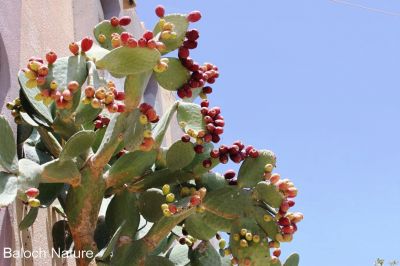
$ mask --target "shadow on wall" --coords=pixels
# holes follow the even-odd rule
[[[121,11],[121,9],[119,1],[111,0],[101,0],[101,3],[104,14],[104,19],[109,19],[114,16],[119,17],[119,15]]]
[[[0,108],[5,105],[4,104],[6,97],[8,91],[10,87],[10,74],[9,63],[8,58],[3,39],[1,33],[0,35]]]

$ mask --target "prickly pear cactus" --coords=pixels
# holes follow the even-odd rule
[[[218,67],[210,63],[200,65],[189,56],[198,45],[199,31],[188,27],[202,17],[200,12],[166,15],[163,6],[158,6],[155,13],[159,18],[153,31],[147,31],[141,36],[134,36],[123,28],[131,22],[131,17],[114,17],[95,26],[92,36],[69,44],[70,56],[59,58],[52,50],[42,58],[32,57],[18,75],[21,96],[6,105],[18,126],[18,137],[15,141],[10,124],[0,115],[0,206],[6,206],[15,200],[22,200],[30,209],[19,228],[24,230],[33,224],[40,208],[48,208],[57,198],[61,206],[57,209],[66,219],[53,224],[53,247],[61,253],[73,247],[77,265],[87,265],[93,261],[101,265],[228,265],[299,265],[298,254],[291,255],[285,263],[280,261],[281,243],[292,241],[298,224],[303,218],[302,213],[290,211],[298,192],[293,182],[273,172],[276,164],[276,154],[267,150],[260,150],[237,141],[230,145],[219,145],[225,124],[221,109],[208,101],[208,97],[219,74]],[[175,93],[180,98],[163,114],[158,114],[153,106],[143,101],[143,94],[152,76],[162,88]],[[161,146],[171,121],[177,121],[183,137],[168,147]],[[230,161],[240,165],[238,173],[230,169],[221,174],[211,170],[219,164],[225,164]],[[98,215],[104,198],[111,198],[104,217]],[[179,57],[163,57],[176,49]],[[104,79],[105,71],[115,77],[114,81]]]

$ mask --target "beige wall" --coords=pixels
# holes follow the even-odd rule
[[[0,0],[0,31],[1,35],[0,42],[0,105],[2,114],[9,115],[8,111],[4,108],[5,103],[17,97],[18,92],[17,75],[18,70],[25,65],[30,56],[43,56],[50,48],[60,56],[68,55],[68,44],[74,40],[78,40],[87,35],[91,35],[93,26],[104,17],[101,2],[105,5],[110,4],[115,5],[116,0],[56,0],[11,0]],[[51,228],[54,222],[60,219],[51,208],[40,210],[38,218],[32,228],[22,231],[18,230],[17,226],[27,210],[20,202],[0,210],[0,253],[3,254],[3,247],[23,248],[28,250],[33,248],[35,250],[41,248],[47,250],[52,246],[51,233]],[[75,265],[73,261],[65,262],[54,260],[50,258],[18,260],[13,261],[7,260],[0,255],[0,266],[17,265]],[[170,92],[163,90],[157,92],[156,100],[159,110],[164,110],[175,100]],[[127,29],[137,36],[143,31],[140,23],[134,12],[133,24]],[[178,137],[177,131],[167,133],[167,144]],[[133,9],[119,11],[125,15],[132,15]],[[119,8],[110,11],[118,13]]]

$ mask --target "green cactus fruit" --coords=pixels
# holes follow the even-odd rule
[[[27,213],[23,219],[19,224],[19,228],[20,230],[24,230],[30,227],[35,221],[37,217],[39,208],[35,207],[37,208],[30,208],[29,212]]]
[[[17,195],[18,187],[18,181],[16,176],[15,175],[3,172],[0,172],[0,207],[5,207],[7,206],[14,201]]]
[[[172,23],[175,27],[174,27],[173,31],[177,33],[176,38],[168,40],[163,40],[163,41],[166,46],[166,51],[164,51],[164,54],[174,50],[180,47],[182,44],[184,40],[186,32],[189,26],[189,23],[186,18],[186,15],[180,14],[172,14],[163,17],[164,21]],[[161,29],[160,25],[160,21],[155,27],[153,31],[153,32],[155,36],[160,33]]]
[[[145,262],[144,266],[174,266],[175,264],[173,263],[168,259],[164,257],[158,256],[147,256]]]
[[[204,121],[203,116],[201,113],[201,107],[197,104],[194,103],[180,102],[178,106],[177,113],[177,119],[180,126],[184,132],[188,134],[192,132],[196,135],[201,131],[205,132],[206,130],[205,122]]]
[[[208,192],[226,187],[228,183],[224,177],[224,176],[219,173],[213,172],[208,172],[203,174],[197,182],[198,185],[206,188]]]
[[[137,74],[152,70],[157,63],[160,58],[160,54],[157,49],[140,48],[138,47],[133,49],[128,47],[119,47],[111,51],[101,59],[98,61],[96,61],[96,66],[100,69],[105,69],[112,73],[125,76],[126,75]]]
[[[53,247],[56,251],[61,250],[59,251],[64,251],[69,250],[73,242],[71,232],[70,233],[68,222],[64,220],[60,220],[55,223],[54,224],[52,228],[52,233]]]
[[[161,207],[162,204],[165,203],[165,197],[163,193],[160,189],[153,188],[141,193],[138,206],[139,206],[139,210],[143,217],[148,221],[153,223],[157,221],[162,217],[163,217],[163,213]]]
[[[215,249],[209,241],[201,241],[194,249],[190,249],[188,253],[188,256],[190,260],[190,265],[195,266],[210,266],[208,265],[218,266],[222,265],[220,256],[216,249]]]
[[[286,260],[284,264],[284,266],[298,266],[299,264],[300,259],[298,254],[296,253],[294,253],[290,255]]]
[[[171,145],[168,151],[166,156],[167,166],[170,169],[174,171],[175,170],[181,169],[185,167],[191,163],[194,158],[196,153],[195,152],[193,148],[193,144],[190,142],[184,142],[180,140]]]
[[[0,143],[0,170],[4,169],[6,171],[12,173],[17,173],[18,169],[18,164],[16,150],[16,143],[13,134],[13,132],[8,122],[4,116],[0,115],[0,130],[1,134]]]
[[[188,217],[185,221],[185,229],[189,234],[197,239],[204,240],[208,240],[212,238],[217,232],[218,231],[212,228],[206,223],[205,223],[203,219],[204,215],[199,214],[195,214]]]
[[[155,76],[158,82],[164,89],[172,91],[175,91],[182,87],[185,83],[187,83],[190,77],[190,73],[182,64],[179,59],[175,58],[169,57],[168,68],[166,71],[158,73],[156,71]]]
[[[260,181],[255,187],[253,194],[254,197],[258,200],[264,201],[266,203],[270,206],[274,208],[279,208],[284,198],[284,195],[280,192],[276,186],[270,183],[265,181]]]
[[[81,175],[79,171],[76,166],[75,162],[71,160],[67,160],[61,161],[57,159],[42,165],[43,169],[41,176],[41,182],[50,183],[66,183],[70,184],[75,187],[80,184]]]
[[[93,31],[94,36],[101,47],[106,48],[104,49],[112,50],[113,48],[111,44],[111,35],[112,33],[116,33],[120,34],[126,30],[123,27],[119,26],[112,26],[109,20],[103,20],[103,21],[96,25]],[[105,39],[103,40],[100,38],[104,37],[100,35],[104,35]],[[90,52],[93,48],[89,51]]]
[[[251,265],[260,266],[269,265],[270,260],[270,256],[268,242],[266,235],[252,218],[242,218],[235,220],[232,226],[230,240],[230,248],[234,257],[238,259],[240,265],[245,265],[244,262],[247,258],[251,258]],[[233,240],[233,233],[237,233],[244,228],[253,233],[260,236],[260,242],[256,243],[252,241],[247,241],[248,245],[247,247],[243,247],[240,245],[240,241]]]
[[[143,141],[144,137],[144,134],[145,130],[149,130],[150,129],[150,125],[148,124],[144,125],[140,123],[139,118],[141,114],[140,109],[136,109],[130,113],[129,114],[126,121],[126,127],[127,127],[126,131],[124,135],[124,145],[125,149],[129,151],[133,151],[137,150]]]
[[[140,220],[140,216],[139,211],[137,206],[137,202],[136,195],[125,190],[120,193],[115,195],[114,196],[107,208],[105,221],[108,228],[109,235],[112,235],[116,232],[120,225],[125,221],[124,225],[121,230],[121,234],[133,237],[135,234],[139,225]]]
[[[163,141],[168,127],[178,107],[179,102],[175,102],[164,114],[160,119],[159,121],[153,130],[153,136],[155,140],[156,146],[157,147],[159,147]]]
[[[92,145],[95,139],[96,135],[94,131],[90,130],[83,130],[74,134],[66,143],[60,155],[60,161],[62,161],[72,159],[87,151]]]
[[[107,174],[109,180],[111,180],[109,184],[111,186],[119,187],[126,183],[129,183],[141,177],[144,173],[147,170],[154,164],[157,155],[156,151],[143,152],[141,151],[135,151],[133,152],[129,152],[127,153],[116,161],[109,170]]]
[[[275,165],[276,163],[276,158],[274,153],[270,151],[266,150],[259,150],[259,156],[256,158],[249,157],[244,160],[240,168],[238,175],[238,185],[242,188],[247,187],[251,188],[255,186],[258,182],[263,180],[264,168],[266,164],[270,164]]]
[[[134,108],[135,108],[139,105],[142,98],[144,92],[148,84],[152,74],[152,70],[148,70],[142,73],[133,73],[127,76],[125,80],[124,88],[125,94],[125,100],[124,102],[126,106],[126,111],[130,111]]]

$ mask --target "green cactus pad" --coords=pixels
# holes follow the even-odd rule
[[[284,266],[298,266],[299,264],[300,258],[298,254],[296,253],[294,253],[290,255],[286,260],[284,264]]]
[[[159,73],[155,72],[155,76],[159,84],[165,89],[171,91],[175,91],[182,87],[188,81],[190,77],[190,73],[182,64],[179,59],[170,57],[168,57],[169,61],[168,64],[168,68],[166,71]]]
[[[53,247],[57,252],[59,248],[62,251],[69,250],[69,249],[73,242],[71,232],[70,233],[68,222],[64,220],[60,220],[55,223],[54,224],[52,228],[52,233]]]
[[[3,168],[6,172],[16,173],[18,169],[17,163],[16,144],[13,134],[13,132],[8,122],[4,116],[0,115],[0,130],[1,134],[0,141],[0,170]]]
[[[244,190],[238,189],[232,186],[228,186],[220,189],[212,191],[207,193],[205,198],[203,202],[203,205],[206,209],[208,211],[228,219],[234,219],[244,215],[244,213],[251,205],[249,194],[249,192]]]
[[[146,191],[141,194],[139,200],[139,208],[140,212],[146,220],[153,223],[157,221],[162,217],[163,217],[163,213],[161,207],[162,204],[166,202],[166,201],[165,197],[160,189],[153,188]]]
[[[187,134],[188,130],[192,130],[197,133],[200,131],[206,131],[205,124],[203,117],[201,113],[201,107],[197,104],[194,103],[180,102],[178,106],[177,113],[178,111],[177,116],[178,122],[183,131]]]
[[[19,224],[19,230],[24,230],[28,228],[34,223],[36,219],[38,214],[39,208],[30,208],[29,212],[26,215],[23,219]]]
[[[134,108],[138,107],[139,104],[142,98],[144,92],[147,86],[152,74],[152,71],[153,70],[149,69],[142,73],[137,73],[131,74],[126,77],[124,86],[125,96],[125,100],[124,102],[126,106],[126,111],[130,111]]]
[[[21,90],[28,101],[30,106],[28,107],[32,107],[37,113],[40,117],[39,120],[44,119],[46,124],[50,124],[53,122],[53,118],[49,107],[45,105],[42,101],[39,101],[35,100],[35,96],[39,93],[40,93],[40,89],[37,87],[32,88],[28,88],[25,83],[29,80],[25,77],[25,75],[21,70],[18,74],[18,78],[21,88]],[[27,104],[28,103],[23,104],[26,106]],[[37,120],[34,121],[38,122]]]
[[[251,216],[254,217],[254,218],[257,223],[263,230],[268,236],[271,239],[275,241],[276,239],[276,235],[281,232],[280,231],[279,225],[277,223],[269,213],[265,210],[260,207],[254,206],[250,209],[249,209]],[[273,219],[267,223],[264,219],[264,215],[268,215]]]
[[[87,77],[88,73],[86,65],[86,57],[82,55],[74,56],[59,58],[56,62],[49,66],[49,73],[46,79],[46,85],[49,87],[50,82],[54,80],[56,81],[60,90],[65,89],[70,81],[77,81],[81,87],[85,81]],[[72,110],[75,110],[78,105],[80,101],[81,95],[81,91],[80,89],[73,95],[73,105]]]
[[[38,188],[40,192],[39,196],[37,197],[40,201],[42,206],[46,206],[47,207],[51,205],[62,191],[64,190],[62,189],[66,189],[63,183],[40,183]]]
[[[85,53],[86,57],[90,59],[90,60],[94,62],[101,59],[102,58],[107,54],[109,53],[109,50],[104,48],[100,46],[95,43],[94,42],[90,50],[86,52]]]
[[[197,239],[206,240],[210,239],[215,236],[218,230],[213,229],[215,228],[210,228],[208,224],[204,222],[204,215],[199,214],[195,214],[188,217],[185,221],[185,230],[192,236]]]
[[[194,248],[195,249],[189,249],[188,256],[190,260],[190,265],[193,266],[207,266],[211,265],[214,266],[218,266],[222,265],[221,262],[221,258],[217,251],[211,244],[209,241],[203,241]]]
[[[157,157],[155,165],[155,170],[159,170],[164,169],[167,167],[166,160],[166,156],[168,149],[163,147],[159,147]]]
[[[163,41],[167,48],[164,54],[174,50],[180,47],[182,44],[184,40],[186,32],[189,26],[189,23],[186,17],[186,15],[180,14],[172,14],[168,15],[163,17],[164,18],[166,22],[170,22],[174,24],[175,25],[174,32],[176,32],[178,36],[174,39],[168,40],[160,40]],[[154,35],[157,35],[161,31],[159,23],[157,23],[153,31]]]
[[[166,254],[166,258],[167,257],[176,265],[190,265],[190,261],[188,257],[188,253],[189,249],[187,245],[175,245],[170,252]]]
[[[168,259],[164,257],[158,256],[147,256],[145,262],[145,266],[174,266],[175,264],[173,263]]]
[[[87,151],[92,145],[95,139],[95,132],[91,130],[83,130],[74,134],[66,143],[59,157],[61,161],[72,159]]]
[[[111,238],[106,247],[105,247],[96,254],[96,261],[104,261],[111,256],[112,252],[113,251],[115,246],[117,245],[120,234],[121,236],[122,229],[125,223],[124,221],[117,229]]]
[[[163,141],[168,127],[177,109],[179,102],[175,102],[163,115],[153,130],[153,136],[155,140],[157,147],[159,147]]]
[[[144,151],[135,151],[133,152],[129,152],[120,158],[113,164],[108,173],[108,177],[117,180],[114,186],[120,186],[126,183],[129,183],[142,176],[144,172],[150,168],[154,163],[157,155],[156,151],[142,152]]]
[[[115,26],[117,27],[112,26],[109,20],[103,20],[103,21],[96,25],[93,31],[94,36],[97,41],[101,47],[102,47],[109,50],[113,49],[112,45],[111,44],[111,35],[112,33],[116,33],[120,34],[126,30],[124,28],[120,26]],[[100,43],[99,40],[99,35],[103,33],[106,37],[106,39],[104,43]]]
[[[16,176],[15,175],[3,172],[0,172],[0,207],[5,207],[9,205],[9,204],[13,202],[17,195],[18,187],[18,181]]]
[[[61,161],[57,159],[42,165],[43,171],[41,177],[41,181],[48,183],[72,183],[77,185],[80,181],[81,175],[79,171],[76,166],[75,162],[71,160],[67,160]]]
[[[18,163],[19,170],[18,177],[18,187],[20,196],[24,198],[26,198],[25,193],[24,195],[25,190],[29,189],[30,188],[37,188],[39,185],[40,180],[42,172],[42,167],[38,164],[28,159],[21,159]]]
[[[275,155],[272,151],[264,150],[259,150],[259,156],[256,158],[249,157],[245,159],[240,168],[238,175],[238,183],[239,187],[244,188],[242,187],[247,187],[251,188],[255,186],[258,182],[263,180],[264,168],[266,164],[271,164],[275,167],[276,161]]]
[[[191,163],[194,158],[196,153],[195,153],[193,145],[191,142],[184,142],[180,140],[171,145],[171,146],[168,151],[166,156],[167,166],[170,169],[174,171],[175,170],[181,169],[185,167]]]
[[[244,265],[244,261],[247,257],[251,259],[251,265],[258,266],[263,266],[270,265],[270,256],[268,242],[266,235],[256,223],[250,218],[242,218],[238,219],[233,223],[229,242],[231,251],[233,256],[239,260],[239,265]],[[240,241],[235,241],[233,237],[235,234],[239,234],[242,228],[246,229],[254,235],[256,234],[260,236],[260,242],[256,243],[252,241],[248,241],[248,247],[240,247]]]
[[[284,198],[284,196],[274,185],[270,183],[265,181],[260,181],[256,186],[254,190],[254,197],[258,199],[259,200],[263,201],[269,205],[274,208],[279,208]]]
[[[143,141],[144,137],[144,134],[143,136],[145,130],[150,130],[150,126],[149,124],[145,125],[142,125],[139,120],[141,113],[139,109],[135,109],[133,112],[129,113],[129,114],[126,120],[126,131],[124,135],[124,145],[125,149],[129,151],[133,151],[137,150]]]
[[[106,219],[105,221],[110,235],[113,235],[121,225],[124,221],[124,224],[121,230],[121,234],[132,237],[134,236],[136,232],[139,225],[140,220],[140,216],[139,211],[137,207],[137,202],[136,195],[125,190],[119,194],[115,194],[108,207],[106,213]]]
[[[157,63],[160,58],[160,54],[157,49],[142,48],[138,47],[134,48],[124,47],[119,47],[111,51],[100,60],[96,62],[96,66],[101,69],[105,69],[109,71],[118,75],[126,75],[137,74],[145,72],[152,69]]]
[[[207,172],[202,175],[200,179],[197,183],[200,186],[206,187],[207,191],[211,191],[226,187],[228,184],[228,183],[223,176],[219,173],[211,172]]]

